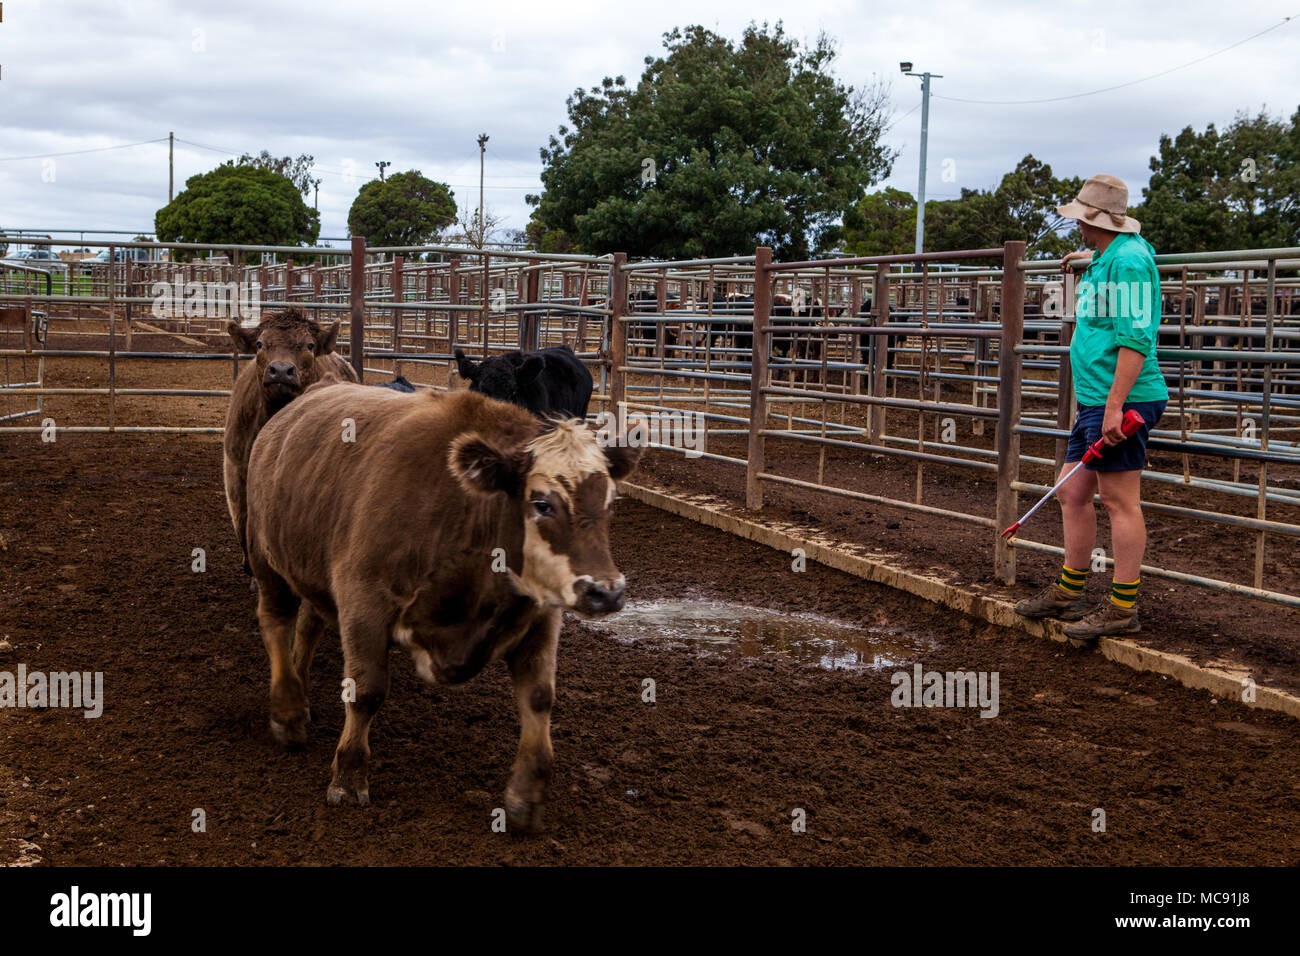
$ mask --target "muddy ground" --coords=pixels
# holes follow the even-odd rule
[[[819,535],[878,548],[904,567],[944,575],[961,586],[1013,600],[1030,594],[1059,575],[1059,557],[1018,548],[1016,586],[998,585],[993,574],[993,531],[953,520],[766,482],[763,514],[802,525]],[[1300,694],[1300,609],[1144,575],[1140,592],[1141,642],[1212,665],[1227,665],[1249,671],[1256,681]],[[1183,572],[1251,584],[1257,535],[1252,532],[1149,511],[1145,513],[1148,535],[1146,563]],[[821,468],[825,484],[908,501],[915,499],[916,467],[901,460],[830,448]],[[665,452],[648,459],[639,480],[671,492],[705,492],[744,507],[744,469],[727,463],[683,457]],[[977,515],[993,515],[996,496],[995,475],[927,463],[923,477],[924,504]],[[1265,554],[1265,587],[1293,594],[1300,592],[1300,551],[1292,538],[1270,535]],[[818,451],[803,444],[777,438],[769,440],[770,471],[811,482],[818,480]],[[1144,499],[1247,513],[1253,500],[1197,497],[1181,488],[1148,481],[1143,484]],[[1050,501],[1024,529],[1025,538],[1061,546],[1060,509]],[[1088,597],[1099,602],[1107,595],[1111,576],[1106,570],[1089,575]],[[709,442],[710,453],[744,455],[740,439],[726,438]],[[1152,466],[1177,473],[1180,466],[1176,456],[1153,451]],[[1110,549],[1109,529],[1105,509],[1098,506],[1098,547]],[[1300,522],[1300,509],[1269,506],[1270,519]],[[1027,510],[1037,497],[1021,494],[1021,511]],[[1028,479],[1044,481],[1047,469],[1039,468]],[[1039,452],[1050,458],[1052,448],[1045,443]]]
[[[14,649],[0,655],[0,670],[102,670],[107,701],[100,719],[65,711],[0,710],[0,861],[54,864],[446,863],[1295,864],[1300,861],[1300,752],[1293,719],[1264,714],[1068,649],[999,631],[817,565],[795,575],[783,555],[626,501],[620,505],[613,544],[633,600],[691,595],[827,614],[852,623],[898,630],[934,642],[924,667],[999,672],[1000,715],[985,720],[972,710],[893,708],[889,672],[816,670],[771,655],[745,660],[712,656],[687,645],[622,644],[600,625],[568,620],[562,639],[554,736],[557,761],[548,835],[530,839],[490,832],[517,740],[517,725],[504,668],[493,668],[462,688],[428,689],[402,658],[373,736],[372,808],[328,808],[323,797],[343,707],[320,704],[307,751],[282,755],[266,731],[267,666],[222,498],[219,439],[64,435],[49,445],[33,434],[0,437],[0,632]],[[1204,660],[1244,664],[1265,683],[1300,689],[1297,611],[1149,581],[1142,592],[1147,641]],[[1010,593],[993,585],[988,531],[775,485],[768,490],[769,511],[829,535],[879,546],[913,567],[955,569],[972,587]],[[1247,579],[1255,537],[1149,515],[1153,548],[1171,567]],[[111,412],[117,425],[221,426],[224,397],[119,396]],[[117,360],[119,387],[228,389],[232,365],[226,360]],[[738,500],[744,478],[734,466],[650,453],[641,481]],[[910,464],[831,451],[824,474],[842,486],[908,498],[916,480]],[[978,473],[926,466],[925,502],[984,514],[991,509],[992,482]],[[62,426],[107,424],[108,397],[48,396],[45,411]],[[108,385],[103,359],[49,359],[49,385]],[[816,478],[817,450],[774,439],[769,459],[780,474]],[[1267,573],[1294,594],[1300,577],[1285,539],[1270,538]],[[172,336],[136,333],[135,350],[223,353],[219,338],[191,347]],[[318,687],[341,673],[337,638],[326,638],[315,666]],[[1022,551],[1023,591],[1053,574],[1054,559]],[[85,336],[51,341],[55,347],[106,348],[91,322]],[[412,366],[408,378],[444,382],[440,369]],[[737,455],[744,445],[719,436],[709,451]],[[205,548],[207,572],[191,571],[193,548]],[[794,809],[807,811],[807,833],[791,832]],[[891,411],[891,432],[906,435],[911,422]],[[644,679],[656,681],[657,703],[641,701]],[[1055,541],[1051,519],[1033,529],[1038,540]],[[206,812],[207,833],[193,832],[194,810]],[[1094,809],[1106,811],[1106,832],[1093,832]]]
[[[374,726],[370,808],[329,808],[323,798],[343,705],[320,702],[306,751],[280,754],[267,731],[267,665],[222,497],[219,446],[215,440],[65,436],[50,445],[28,435],[0,438],[0,628],[13,646],[0,669],[103,671],[106,703],[98,720],[64,710],[0,710],[0,859],[51,864],[259,864],[1300,864],[1300,748],[1293,719],[1259,712],[1060,646],[986,628],[908,597],[814,565],[797,575],[780,554],[627,501],[620,503],[613,543],[633,600],[693,593],[772,607],[818,611],[864,625],[891,625],[938,642],[922,663],[929,669],[998,671],[1001,712],[990,720],[969,709],[894,708],[889,673],[817,670],[766,657],[745,661],[703,655],[691,647],[621,644],[600,626],[569,620],[562,635],[554,729],[556,764],[549,833],[533,839],[490,832],[517,740],[516,719],[503,666],[459,688],[428,689],[403,657],[395,666],[392,692]],[[338,679],[337,638],[328,637],[315,664],[318,687]],[[206,550],[207,572],[190,570],[195,547]],[[807,811],[807,833],[791,832],[795,809]],[[645,678],[656,681],[657,703],[641,701]],[[206,833],[191,830],[195,809],[206,811]],[[1105,810],[1106,832],[1093,832],[1095,809]]]

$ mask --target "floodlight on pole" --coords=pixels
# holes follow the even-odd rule
[[[928,108],[930,93],[930,82],[932,78],[942,78],[941,74],[932,74],[928,72],[918,73],[912,72],[912,61],[901,61],[899,70],[906,75],[920,77],[922,81],[922,106],[917,213],[915,251],[918,255],[924,251],[924,225],[926,172],[928,137]]]

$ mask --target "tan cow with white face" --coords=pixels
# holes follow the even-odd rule
[[[259,589],[259,621],[271,662],[271,724],[277,737],[290,744],[306,739],[308,672],[319,629],[293,632],[301,603],[340,629],[351,696],[328,790],[329,801],[368,803],[368,728],[388,689],[389,650],[395,645],[407,649],[420,676],[431,683],[462,683],[495,659],[504,659],[511,671],[523,731],[504,802],[511,825],[527,830],[538,828],[551,768],[549,718],[554,696],[556,647],[564,609],[595,617],[622,608],[625,584],[609,553],[609,513],[617,481],[633,469],[641,449],[600,446],[594,431],[578,420],[542,423],[524,409],[466,391],[410,396],[360,386],[342,385],[309,391],[271,419],[254,444],[249,466],[247,552]]]

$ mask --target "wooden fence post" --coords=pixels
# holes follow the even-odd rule
[[[1014,429],[1020,422],[1022,361],[1015,349],[1023,339],[1023,314],[1025,277],[1018,267],[1023,259],[1026,245],[1022,240],[1005,243],[1001,295],[1001,317],[1002,333],[999,343],[998,420],[996,438],[998,458],[994,568],[997,579],[1007,585],[1016,583],[1015,551],[1000,534],[1000,530],[1013,524],[1018,518],[1018,493],[1011,485],[1019,479],[1020,437]]]
[[[889,340],[886,335],[872,334],[870,392],[873,397],[885,398]],[[874,325],[878,327],[887,325],[890,320],[890,267],[887,262],[877,266],[873,296],[873,310],[876,314]],[[882,404],[869,405],[868,422],[868,441],[879,444],[886,429],[886,407]]]
[[[624,406],[626,401],[626,375],[623,370],[627,360],[627,323],[623,320],[627,303],[627,274],[622,268],[628,258],[625,252],[613,253],[609,277],[609,305],[610,309],[609,346],[607,365],[609,372],[609,399],[607,410],[616,413],[621,430],[626,414]]]
[[[480,262],[481,268],[480,295],[481,303],[482,341],[481,339],[482,356],[485,360],[488,355],[490,339],[490,297],[491,293],[490,282],[490,257],[486,250],[481,248]],[[503,295],[505,295],[505,277],[503,272],[502,279],[502,285]]]
[[[535,308],[522,311],[520,316],[522,324],[521,349],[533,352],[539,348],[540,336],[540,312]],[[529,303],[540,303],[540,260],[529,259],[528,268],[521,292]]]
[[[749,424],[746,473],[746,507],[755,510],[763,508],[763,491],[760,476],[765,470],[765,441],[761,431],[767,427],[767,397],[763,390],[767,385],[767,371],[770,342],[766,331],[770,320],[772,282],[769,270],[772,260],[772,247],[761,246],[756,249],[754,280],[752,344],[751,349]]]
[[[1072,424],[1074,410],[1072,372],[1069,351],[1058,356],[1058,380],[1057,427],[1064,430],[1069,430]],[[1067,302],[1064,307],[1069,313],[1062,316],[1062,323],[1059,338],[1059,345],[1069,348],[1071,342],[1075,324],[1073,304]],[[1059,474],[1063,465],[1068,445],[1067,438],[1058,438],[1055,443],[1055,466],[1054,475]]]
[[[390,282],[393,302],[399,304],[403,301],[403,289],[404,257],[400,255],[394,255]],[[393,362],[393,376],[401,375],[401,361],[395,357],[400,351],[400,341],[402,314],[401,308],[393,308],[392,313],[392,347],[394,355]]]
[[[319,263],[314,263],[311,267],[312,298],[314,302],[320,302],[322,290],[322,275],[320,271]],[[319,309],[313,309],[313,318],[319,321]]]
[[[449,305],[455,306],[460,304],[461,296],[461,278],[458,271],[461,264],[461,257],[451,256],[449,263],[448,292]],[[459,311],[452,309],[448,311],[448,352],[453,358],[459,335]]]
[[[365,237],[354,235],[351,239],[351,250],[349,300],[351,312],[350,339],[349,346],[351,363],[360,381],[364,383],[364,340],[365,318],[364,307],[365,285]]]
[[[116,251],[114,246],[110,245],[107,269],[108,294],[109,368],[109,432],[114,431],[116,422],[116,325],[115,302],[116,268]],[[47,310],[52,312],[52,304],[47,304]]]

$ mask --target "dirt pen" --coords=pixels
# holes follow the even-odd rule
[[[1024,260],[1022,247],[876,259],[772,263],[767,249],[732,259],[665,263],[438,248],[366,250],[360,239],[349,250],[197,249],[194,262],[111,263],[52,288],[30,271],[0,275],[0,350],[6,363],[0,426],[0,670],[102,672],[105,706],[96,720],[62,708],[5,710],[0,738],[0,860],[51,863],[883,863],[1294,864],[1300,861],[1300,753],[1291,703],[1300,692],[1295,534],[1300,533],[1298,249],[1164,256],[1162,352],[1173,398],[1154,439],[1144,495],[1150,538],[1140,638],[1083,653],[1012,624],[1005,604],[1054,572],[1060,540],[1049,511],[1009,548],[996,538],[1059,465],[1071,413],[1065,353],[1073,321],[1056,264]],[[428,688],[401,662],[376,729],[373,807],[329,808],[322,797],[343,705],[318,707],[306,752],[280,754],[266,729],[266,658],[221,489],[220,430],[237,361],[224,334],[231,297],[269,309],[289,301],[343,327],[343,350],[373,383],[399,372],[427,390],[461,386],[448,369],[456,346],[476,355],[568,342],[594,370],[596,411],[698,413],[705,426],[702,456],[684,456],[678,434],[665,432],[623,494],[612,536],[633,604],[689,596],[789,614],[804,612],[915,641],[925,670],[999,673],[1000,710],[894,707],[892,673],[864,659],[826,667],[758,639],[740,654],[683,640],[621,641],[610,624],[565,619],[554,724],[556,767],[547,835],[527,840],[491,832],[516,738],[516,715],[503,668],[456,688]],[[325,684],[341,674],[340,653],[327,639],[316,669]],[[792,542],[811,559],[796,572]]]

